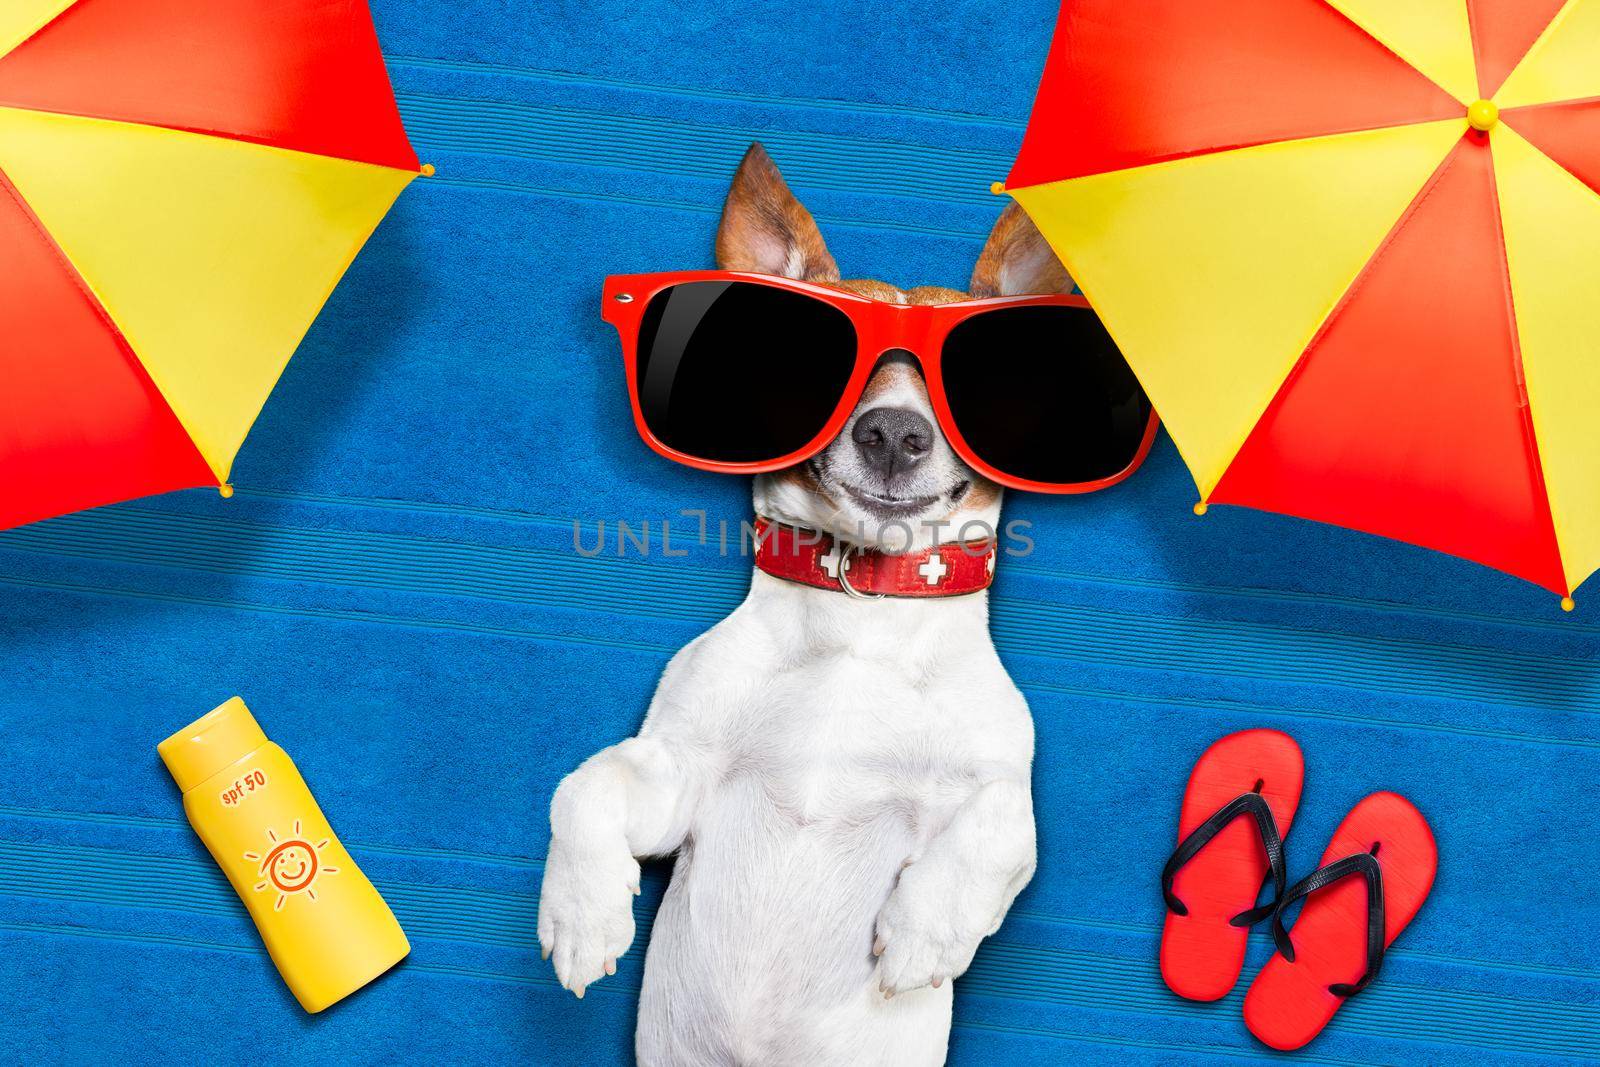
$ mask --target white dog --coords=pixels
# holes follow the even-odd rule
[[[1035,835],[1030,788],[1033,730],[1025,700],[1006,674],[988,637],[988,592],[931,599],[866,600],[757,573],[743,605],[672,658],[638,735],[599,752],[561,783],[551,805],[552,837],[541,894],[537,934],[562,984],[580,997],[632,943],[640,857],[678,854],[646,957],[636,1039],[637,1058],[645,1066],[939,1064],[947,1057],[952,987],[1035,870]],[[963,523],[997,524],[1001,489],[969,468],[944,441],[915,363],[888,356],[840,436],[810,462],[755,480],[755,511],[785,525],[829,533],[890,552],[916,551],[958,537]],[[758,144],[741,163],[724,210],[716,248],[721,268],[802,278],[895,303],[942,303],[968,296],[946,289],[901,290],[877,281],[842,281],[811,218]],[[1030,221],[1013,205],[1002,215],[974,272],[972,296],[1070,292],[1070,280]],[[874,545],[872,530],[899,519]]]

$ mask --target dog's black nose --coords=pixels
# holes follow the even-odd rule
[[[933,424],[917,412],[902,408],[883,407],[871,409],[858,417],[851,434],[864,460],[886,480],[911,469],[928,455],[934,442]]]

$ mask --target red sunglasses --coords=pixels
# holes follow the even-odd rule
[[[1131,475],[1149,452],[1159,424],[1155,412],[1123,357],[1083,297],[1059,295],[977,299],[937,305],[897,305],[808,282],[741,272],[695,271],[611,276],[605,282],[602,314],[620,333],[635,423],[644,440],[664,457],[705,470],[756,474],[786,468],[814,456],[841,433],[883,355],[908,352],[919,362],[937,420],[955,452],[983,476],[1008,487],[1050,493],[1081,493],[1106,488]]]

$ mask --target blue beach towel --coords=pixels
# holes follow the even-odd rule
[[[748,483],[675,467],[649,453],[630,424],[615,336],[597,317],[605,273],[705,267],[731,169],[751,140],[762,139],[815,215],[846,275],[962,287],[1000,205],[987,191],[1015,153],[1056,8],[1050,1],[825,4],[380,0],[372,4],[411,138],[439,176],[414,184],[332,297],[238,459],[234,500],[201,491],[108,507],[0,535],[0,1062],[629,1064],[642,949],[666,870],[647,875],[635,948],[581,1003],[557,987],[535,944],[534,917],[553,785],[587,755],[635,730],[667,656],[739,602],[749,564],[699,548],[683,559],[574,553],[573,519],[660,523],[691,507],[734,522],[748,517]],[[1433,896],[1386,962],[1382,980],[1347,1007],[1298,1062],[1496,1064],[1600,1055],[1600,966],[1590,952],[1600,906],[1586,879],[1600,868],[1600,626],[1583,596],[1569,618],[1546,592],[1467,563],[1362,535],[1228,508],[1193,517],[1194,487],[1165,437],[1143,471],[1119,489],[1086,497],[1010,496],[1006,517],[1030,521],[1037,551],[1001,567],[993,604],[994,638],[1038,721],[1039,874],[957,987],[952,1064],[1228,1062],[1277,1058],[1243,1030],[1239,991],[1209,1007],[1175,999],[1157,976],[1158,870],[1173,843],[1181,787],[1192,761],[1215,736],[1255,725],[1290,730],[1308,754],[1308,783],[1288,847],[1291,871],[1307,871],[1349,806],[1375,788],[1403,791],[1430,817],[1443,859]],[[326,811],[412,937],[413,955],[395,972],[318,1018],[303,1014],[278,979],[241,907],[188,828],[154,743],[237,691],[298,763]],[[1257,936],[1246,980],[1269,951]]]

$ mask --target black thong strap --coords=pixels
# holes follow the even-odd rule
[[[1189,914],[1187,907],[1173,892],[1173,882],[1177,872],[1199,853],[1224,827],[1243,814],[1252,816],[1265,847],[1275,888],[1275,898],[1282,898],[1286,881],[1286,871],[1281,838],[1272,812],[1259,791],[1252,791],[1241,795],[1224,806],[1184,838],[1169,858],[1162,873],[1162,893],[1168,908],[1180,916]],[[1248,926],[1273,913],[1278,905],[1276,900],[1242,912],[1231,919],[1230,924],[1236,926]]]
[[[1333,983],[1328,988],[1334,995],[1347,998],[1360,992],[1378,975],[1385,950],[1385,905],[1381,866],[1372,853],[1358,853],[1330,863],[1298,882],[1281,896],[1273,915],[1272,934],[1279,952],[1292,963],[1295,959],[1294,946],[1283,924],[1283,913],[1292,903],[1345,877],[1360,874],[1366,882],[1368,918],[1365,974],[1355,983]]]

